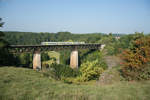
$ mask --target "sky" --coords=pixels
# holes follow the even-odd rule
[[[5,23],[3,26],[0,30],[7,31],[15,31],[36,32],[51,32],[68,31],[74,33],[92,33],[96,32],[107,33],[113,32],[111,33],[130,33],[139,32],[150,33],[150,0],[0,0],[0,18],[2,18]]]

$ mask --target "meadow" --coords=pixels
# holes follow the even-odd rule
[[[2,66],[4,67],[0,67],[0,100],[61,100],[111,100],[149,100],[150,96],[150,81],[138,81],[140,82],[134,81],[130,81],[132,82],[126,81],[122,81],[107,85],[101,85],[96,82],[97,81],[82,84],[78,85],[79,84],[68,84],[61,81],[57,81],[43,74],[43,72],[39,72],[31,69],[24,68],[20,68],[9,66]]]

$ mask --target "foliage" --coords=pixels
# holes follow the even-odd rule
[[[112,55],[116,54],[116,51],[114,45],[116,44],[113,43],[106,46],[107,51],[107,55]]]
[[[13,65],[17,66],[15,67],[20,67],[20,66],[28,68],[26,67],[30,68],[29,67],[31,68],[33,64],[32,63],[33,58],[33,54],[27,53],[22,53],[20,54],[13,54],[14,64]],[[9,64],[10,64],[10,63],[9,62]]]
[[[0,32],[0,66],[3,65],[10,65],[14,64],[14,62],[13,55],[9,53],[7,49],[5,48],[8,46],[8,42],[4,39],[5,34],[1,31]],[[0,17],[0,27],[2,27],[4,23],[2,21],[1,23],[2,19]]]
[[[117,42],[118,42],[112,34],[111,32],[110,34],[105,36],[100,40],[98,42],[102,44],[105,44],[106,45],[105,49],[107,50],[107,54],[109,55],[113,55],[116,54],[115,46]]]
[[[133,41],[132,48],[128,49],[123,52],[122,57],[125,62],[123,64],[124,67],[122,69],[123,76],[127,78],[129,80],[137,80],[146,79],[150,79],[150,71],[149,69],[150,65],[149,67],[150,57],[150,36],[145,36],[147,37],[143,37],[136,39],[138,40]]]
[[[103,38],[98,42],[106,44],[106,48],[108,56],[109,55],[116,55],[120,53],[122,53],[123,50],[128,48],[132,48],[132,44],[134,44],[132,42],[139,38],[143,37],[144,36],[143,32],[141,33],[135,32],[135,34],[123,35],[119,35],[121,36],[120,39],[116,40],[118,39],[116,39],[111,35],[107,36]]]
[[[110,34],[108,35],[104,35],[98,42],[102,44],[108,45],[115,42],[116,41],[114,37]]]
[[[103,37],[104,35],[100,33],[84,34],[73,34],[69,32],[65,32],[51,33],[41,33],[25,32],[13,32],[9,31],[11,32],[4,32],[5,34],[5,38],[10,44],[14,45],[18,44],[19,45],[35,45],[39,44],[38,45],[42,43],[40,42],[52,41],[50,42],[65,41],[71,41],[69,40],[74,41],[82,42],[91,43],[95,43]]]
[[[25,66],[28,67],[30,63],[30,54],[28,53],[23,53],[19,55],[19,59],[20,65],[21,65],[25,67]]]
[[[97,61],[97,65],[102,67],[103,69],[107,69],[107,65],[104,60],[103,57],[103,56],[102,52],[101,52],[97,50],[96,51],[94,50],[95,51],[90,50],[92,51],[87,51],[84,55],[80,55],[84,57],[81,59],[81,61],[82,63],[80,64],[86,63],[87,61],[90,62]],[[86,55],[86,53],[87,53],[87,54]]]
[[[99,78],[100,74],[104,71],[102,67],[100,66],[99,65],[98,60],[96,60],[91,62],[87,61],[86,63],[81,64],[81,68],[80,69],[81,75],[78,77],[77,78],[78,81],[85,81],[94,80],[98,78]]]
[[[50,59],[49,55],[47,55],[49,54],[45,52],[43,53],[42,51],[41,55],[41,59],[42,61],[46,61]]]
[[[60,64],[62,64],[69,65],[70,63],[70,55],[71,51],[69,50],[61,50],[60,53]]]
[[[50,65],[49,67],[49,71],[47,73],[53,78],[57,80],[60,80],[64,78],[65,76],[65,78],[68,77],[76,77],[79,73],[79,71],[77,70],[75,70],[66,65],[64,65],[53,63],[55,64]]]
[[[48,66],[52,66],[50,65],[57,63],[55,58],[52,58],[47,61],[42,61],[42,70],[46,70],[48,68],[50,67]]]

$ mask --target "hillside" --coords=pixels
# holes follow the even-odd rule
[[[150,96],[150,81],[138,82],[121,82],[110,85],[101,85],[101,86],[96,84],[94,85],[84,85],[66,84],[59,81],[55,81],[48,77],[44,74],[42,72],[38,72],[31,69],[20,68],[12,67],[1,67],[0,70],[0,100],[49,100],[77,100],[111,100],[130,100],[149,100]]]

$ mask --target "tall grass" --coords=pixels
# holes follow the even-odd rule
[[[121,82],[110,85],[96,85],[98,84],[90,85],[84,85],[66,84],[59,81],[52,80],[51,78],[47,77],[44,76],[42,72],[38,72],[31,69],[18,68],[12,67],[1,67],[0,70],[0,100],[149,100],[150,98],[150,81],[132,82]]]

